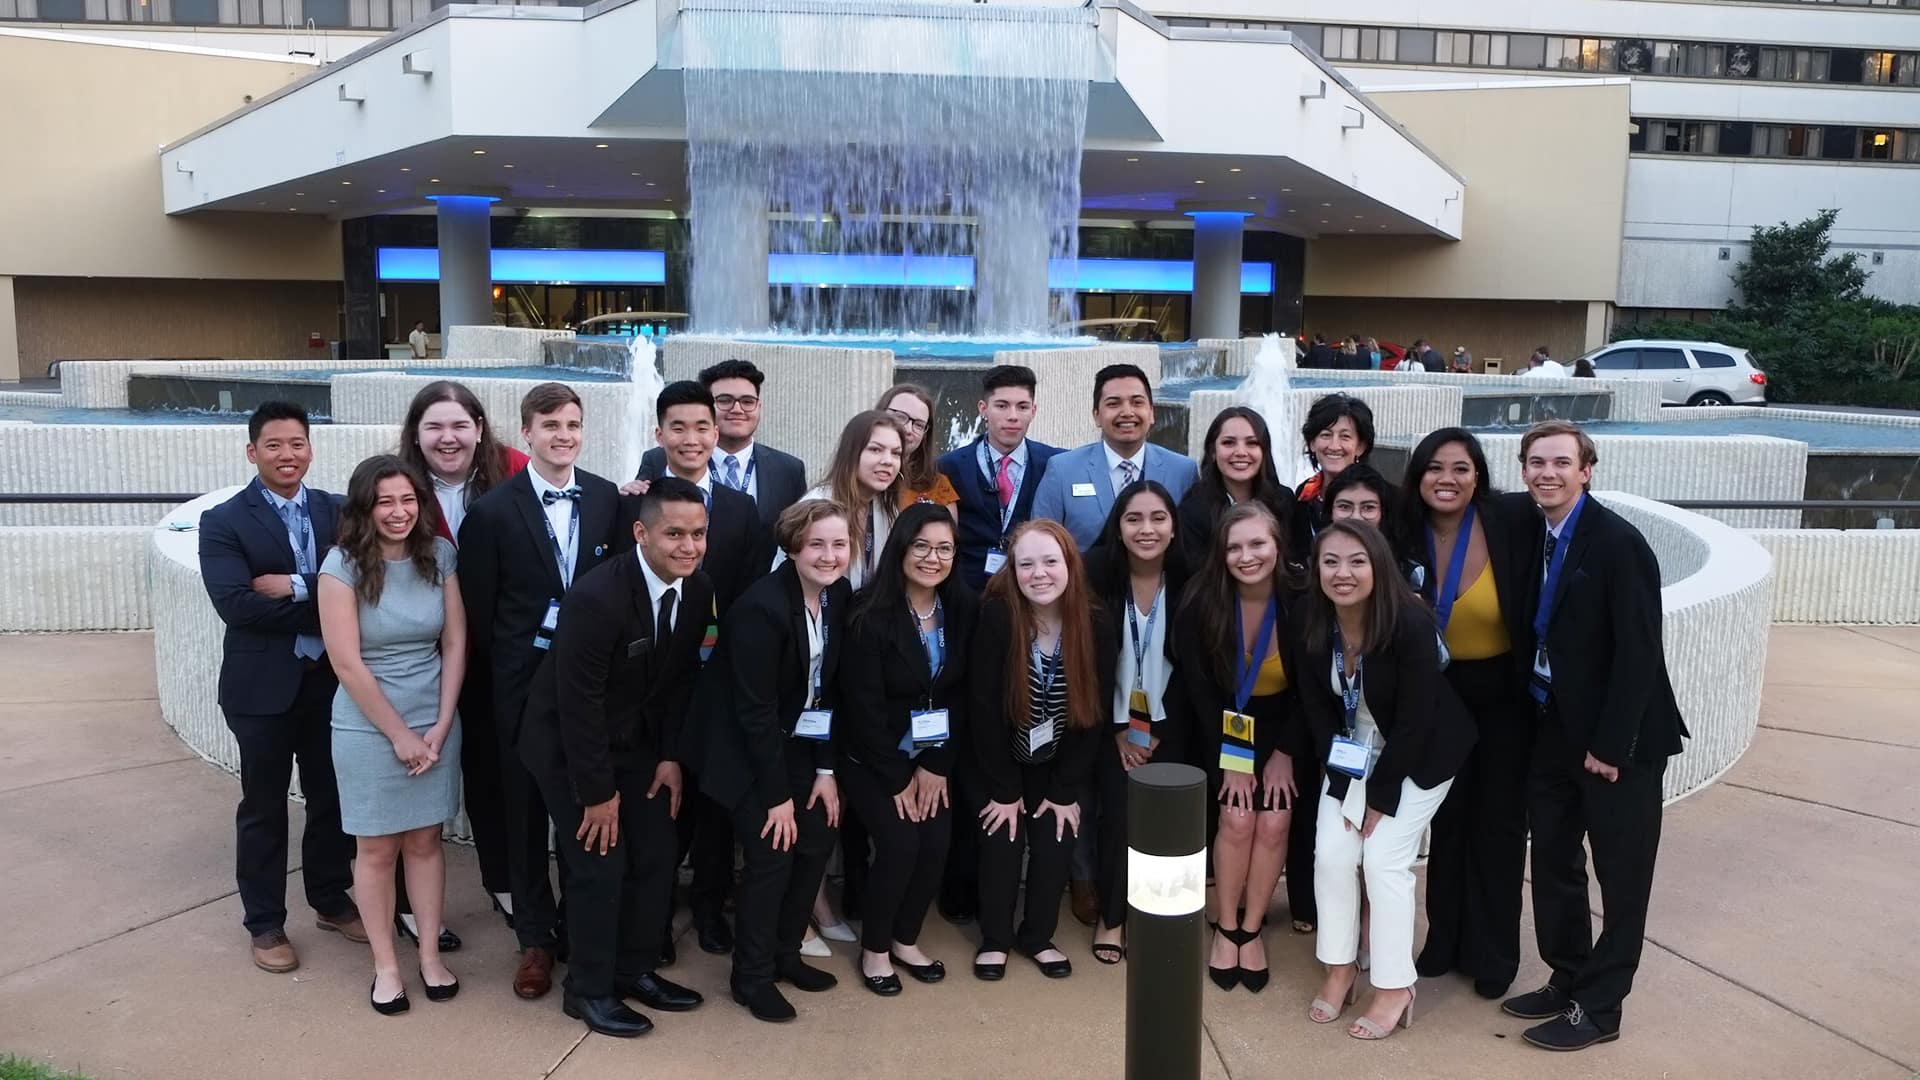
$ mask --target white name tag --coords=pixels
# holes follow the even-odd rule
[[[950,738],[949,719],[948,709],[915,711],[911,715],[911,736],[914,743],[925,745],[944,743]]]
[[[1332,742],[1327,767],[1356,779],[1363,779],[1367,776],[1371,761],[1371,750],[1364,744],[1344,736],[1337,736]]]
[[[550,600],[549,606],[543,619],[541,629],[551,632],[557,628],[557,622],[560,611],[560,603],[556,600]]]
[[[831,731],[832,715],[831,710],[804,710],[800,715],[792,732],[795,737],[824,741],[830,738]]]
[[[1030,755],[1036,754],[1044,747],[1053,741],[1054,736],[1053,725],[1049,722],[1030,728],[1028,738]]]
[[[986,574],[991,575],[996,573],[1006,564],[1007,558],[1004,552],[996,549],[988,552],[985,557],[984,564],[984,570]]]
[[[1071,494],[1075,497],[1093,497],[1096,493],[1094,484],[1088,483],[1074,483],[1071,488]]]

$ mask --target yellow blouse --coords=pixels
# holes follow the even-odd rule
[[[1263,662],[1256,677],[1251,695],[1257,698],[1282,693],[1287,687],[1288,683],[1283,661],[1278,651]],[[1250,656],[1245,658],[1250,661]]]
[[[1511,643],[1504,622],[1497,587],[1489,567],[1484,569],[1468,588],[1457,596],[1443,636],[1448,652],[1454,660],[1482,660],[1505,654],[1511,650]]]

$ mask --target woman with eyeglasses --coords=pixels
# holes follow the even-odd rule
[[[1280,482],[1270,451],[1272,440],[1268,424],[1258,411],[1242,405],[1223,409],[1210,424],[1205,439],[1206,454],[1200,465],[1199,479],[1182,500],[1179,507],[1181,546],[1188,566],[1203,565],[1209,556],[1219,515],[1231,506],[1255,500],[1266,506],[1287,532],[1295,507],[1294,493]]]
[[[844,426],[824,479],[802,497],[806,499],[825,499],[836,503],[848,511],[852,547],[847,579],[854,589],[862,588],[873,572],[879,551],[883,549],[898,509],[902,478],[902,459],[906,437],[903,427],[893,416],[881,410],[858,413]]]
[[[882,395],[876,408],[891,415],[900,426],[906,440],[903,454],[902,483],[898,498],[901,509],[914,502],[930,502],[946,508],[957,522],[959,496],[949,479],[936,468],[939,449],[936,439],[930,437],[934,399],[927,389],[914,384],[901,384],[890,388]]]
[[[860,906],[863,917],[860,971],[864,987],[881,996],[896,996],[903,988],[896,967],[924,984],[941,981],[945,965],[922,952],[917,943],[928,910],[940,886],[954,820],[948,781],[965,724],[969,645],[977,616],[977,600],[953,572],[957,538],[953,520],[936,504],[914,504],[900,513],[871,583],[853,601],[846,656],[837,682],[844,711],[841,778],[847,797],[874,842],[874,857]]]

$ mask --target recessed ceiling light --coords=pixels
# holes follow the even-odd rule
[[[296,197],[303,197],[306,193],[301,191],[297,191],[293,193]]]
[[[260,201],[256,203],[259,206],[264,206],[268,204],[264,201]]]
[[[331,205],[337,205],[337,199],[329,199],[328,202]]]
[[[555,189],[556,185],[552,184],[548,184],[544,186],[550,190]]]
[[[1329,202],[1323,202],[1321,205],[1324,207],[1330,207],[1333,205]]]
[[[344,180],[340,182],[342,186],[352,186],[352,182],[349,180]]]
[[[1203,179],[1196,179],[1193,184],[1199,185],[1203,185],[1207,182]]]
[[[476,149],[471,152],[476,156],[482,156],[486,155],[487,151],[483,149]]]
[[[376,189],[376,193],[385,193],[387,189]]]
[[[1387,228],[1387,224],[1379,224],[1378,228],[1383,230]]]
[[[1229,170],[1230,173],[1239,173],[1243,170],[1239,167],[1231,167]]]
[[[1350,233],[1356,231],[1351,227],[1349,227],[1345,230]]]
[[[657,187],[656,183],[651,181],[645,182],[645,186],[650,187]]]
[[[1363,220],[1364,215],[1356,214],[1353,216],[1355,220]]]
[[[1283,187],[1279,190],[1283,193],[1291,193],[1292,189],[1289,187]]]
[[[289,207],[288,210],[290,212],[298,212],[296,207]]]
[[[1137,157],[1129,157],[1125,160],[1130,163],[1136,163],[1141,160]]]
[[[1258,201],[1258,196],[1251,195],[1247,197],[1249,201]]]
[[[1290,208],[1287,212],[1290,214],[1297,214],[1297,209]]]
[[[430,178],[429,183],[436,184],[442,182],[437,178]]]
[[[629,176],[636,177],[640,177],[642,174],[636,171],[637,172],[630,172]]]
[[[609,148],[609,144],[605,143],[599,143],[595,144],[595,149],[604,149]]]
[[[1326,225],[1330,223],[1327,219],[1322,219],[1320,223]]]
[[[404,173],[408,173],[412,171],[410,167],[401,167],[400,171]]]

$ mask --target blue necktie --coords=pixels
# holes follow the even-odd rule
[[[295,551],[297,568],[304,574],[312,564],[312,557],[306,546],[306,530],[301,529],[301,520],[305,515],[304,507],[292,502],[287,502],[280,509],[280,515],[289,535],[290,545]],[[294,647],[297,658],[310,661],[319,659],[324,654],[324,641],[319,635],[297,634]],[[316,598],[309,596],[309,602],[315,602]]]
[[[738,473],[738,459],[735,455],[729,454],[724,458],[723,465],[725,470],[722,481],[727,487],[736,490],[743,490]]]

